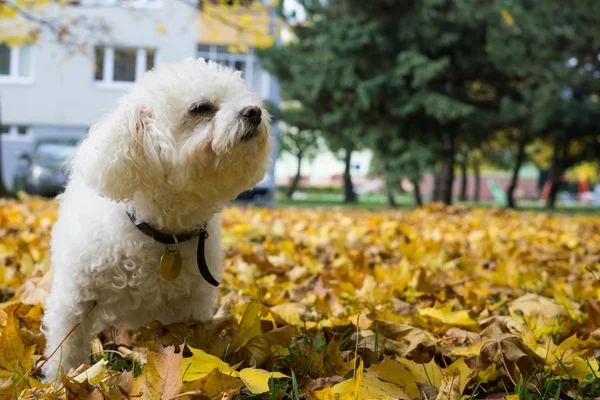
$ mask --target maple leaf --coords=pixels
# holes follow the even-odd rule
[[[461,396],[460,383],[460,375],[456,373],[449,373],[443,375],[441,385],[438,394],[434,400],[459,400]]]
[[[81,384],[82,383],[86,382],[92,385],[101,382],[107,374],[106,366],[108,362],[106,360],[102,359],[76,376],[72,378],[72,380]]]
[[[61,381],[65,391],[65,395],[67,399],[98,400],[104,399],[100,390],[96,387],[91,385],[87,378],[86,372],[84,371],[76,377],[71,377],[65,374],[64,371],[61,371]],[[96,376],[94,371],[92,371],[92,378]],[[105,367],[106,364],[105,360],[101,366]]]
[[[240,378],[243,383],[252,393],[257,394],[265,392],[269,390],[268,382],[272,378],[287,378],[287,376],[278,372],[270,372],[260,369],[246,368],[236,372],[237,365],[233,367],[216,357],[203,352],[202,350],[189,348],[193,355],[183,360],[181,364],[181,370],[184,375],[183,380],[186,382],[198,382],[190,385],[195,386],[205,384],[202,380],[212,374],[216,377],[223,375],[233,378]],[[230,380],[222,383],[228,387],[233,387],[232,381]]]
[[[6,395],[13,393],[17,393],[27,384],[26,380],[19,378],[27,375],[33,367],[35,350],[36,346],[31,341],[24,337],[20,329],[18,320],[14,313],[17,307],[14,307],[8,310],[8,317],[7,322],[1,332],[0,339],[0,381],[0,393]]]
[[[216,367],[215,369],[205,376],[193,381],[184,382],[182,390],[184,392],[201,392],[203,396],[210,398],[221,398],[225,395],[231,397],[238,393],[243,384],[241,380],[228,374],[221,373]]]
[[[371,326],[371,330],[376,330],[379,335],[405,345],[397,345],[393,342],[387,342],[389,347],[393,349],[398,356],[410,358],[417,361],[426,362],[430,360],[435,353],[439,351],[436,342],[435,337],[431,334],[423,330],[410,325],[385,321],[378,321]]]
[[[543,363],[543,358],[538,355],[532,350],[524,344],[520,338],[509,334],[505,334],[493,340],[488,342],[482,347],[480,359],[483,368],[487,368],[491,363],[495,363],[498,369],[504,369],[510,378],[514,379],[515,369],[517,367],[524,380],[527,380],[536,369],[538,365]]]
[[[468,311],[464,310],[454,311],[449,306],[441,309],[431,308],[426,308],[419,310],[419,315],[425,316],[436,320],[444,324],[449,325],[467,327],[475,326],[478,323],[470,317]]]
[[[242,362],[246,365],[250,365],[260,367],[271,357],[284,356],[289,354],[288,346],[298,334],[298,329],[294,326],[285,326],[280,328],[276,328],[266,333],[253,338],[236,352],[227,357],[227,360],[232,363],[238,363]]]
[[[311,398],[322,400],[337,399],[343,400],[358,399],[382,399],[391,398],[403,400],[411,400],[411,397],[400,388],[393,384],[381,381],[377,377],[364,374],[363,363],[361,359],[354,378],[341,382],[330,388],[326,388],[316,392],[312,393]]]
[[[179,391],[182,385],[182,372],[180,367],[182,359],[181,353],[175,355],[175,346],[168,346],[161,353],[149,352],[147,363],[141,375],[134,379],[130,393],[130,397],[137,396],[141,396],[145,399],[158,399],[163,400],[168,399],[176,395]]]
[[[391,359],[386,359],[380,364],[374,364],[367,370],[375,376],[384,381],[393,383],[397,385],[413,398],[419,397],[420,393],[417,383],[421,381],[421,376],[415,371],[414,371],[408,366]]]
[[[260,335],[261,331],[260,326],[260,317],[261,305],[258,301],[254,301],[249,303],[242,317],[237,333],[232,341],[230,350],[234,352],[254,338]]]
[[[269,391],[269,387],[268,383],[270,379],[275,378],[289,378],[288,376],[282,373],[278,372],[271,372],[264,370],[260,369],[248,368],[240,370],[238,375],[243,382],[245,386],[249,389],[251,393],[256,394],[264,393]]]
[[[230,375],[235,371],[228,364],[217,357],[211,355],[199,349],[189,348],[192,353],[192,357],[186,358],[182,360],[180,367],[184,382],[185,381],[192,381],[203,378],[211,373],[215,369],[224,374]]]

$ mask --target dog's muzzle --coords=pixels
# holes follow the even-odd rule
[[[241,137],[244,142],[253,138],[257,135],[259,126],[262,120],[262,110],[257,106],[248,106],[241,111],[240,114],[245,126],[247,127],[246,133]]]
[[[262,112],[260,108],[256,106],[248,106],[241,111],[241,115],[245,122],[249,124],[251,124],[257,126],[260,124],[261,120]]]

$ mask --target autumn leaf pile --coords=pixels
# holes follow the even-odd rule
[[[110,329],[93,341],[89,364],[63,374],[54,386],[40,383],[41,373],[31,373],[40,362],[44,339],[40,331],[43,302],[50,286],[48,253],[50,229],[56,217],[55,202],[34,197],[0,202],[0,398],[43,399],[72,398],[99,399],[145,398],[149,399],[206,398],[323,399],[600,399],[600,217],[556,215],[432,206],[413,211],[385,212],[331,210],[226,208],[222,217],[226,270],[214,321],[206,323],[154,324],[134,332]]]

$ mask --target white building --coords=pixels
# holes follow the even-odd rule
[[[0,105],[3,171],[4,182],[11,189],[19,155],[32,151],[37,139],[58,137],[79,139],[86,134],[90,126],[115,106],[119,97],[147,70],[160,63],[180,60],[186,57],[201,56],[225,63],[243,70],[249,83],[265,98],[278,100],[278,88],[271,77],[261,69],[252,49],[243,54],[228,54],[225,46],[199,44],[198,11],[185,2],[169,0],[135,0],[124,3],[114,0],[82,0],[78,6],[48,8],[48,13],[67,13],[74,17],[84,15],[88,21],[103,21],[110,29],[108,34],[101,34],[88,45],[87,54],[68,55],[64,45],[56,42],[53,37],[43,36],[37,44],[11,48],[0,44]]]

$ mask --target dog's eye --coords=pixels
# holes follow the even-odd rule
[[[192,106],[189,110],[189,114],[199,116],[206,116],[211,114],[215,112],[215,108],[212,104],[206,103],[203,103]]]

